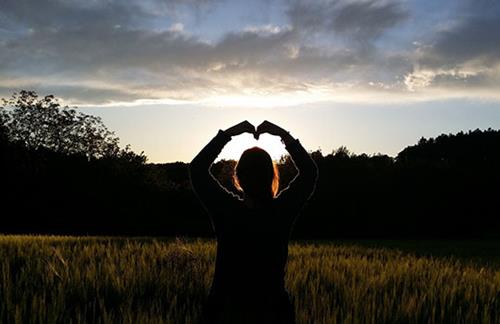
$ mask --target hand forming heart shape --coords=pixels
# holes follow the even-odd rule
[[[283,136],[283,135],[288,133],[287,131],[280,127],[266,120],[260,124],[256,129],[255,135],[257,140],[259,136],[259,135],[265,133],[267,133],[276,136]]]
[[[266,120],[263,122],[256,128],[249,122],[246,120],[236,125],[231,127],[224,132],[230,136],[234,136],[242,134],[246,132],[253,134],[254,138],[258,140],[261,134],[266,133],[277,136],[281,136],[287,132],[280,127]]]

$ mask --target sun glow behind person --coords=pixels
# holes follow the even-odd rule
[[[252,147],[257,146],[267,151],[271,156],[272,160],[278,161],[282,155],[287,154],[285,147],[278,137],[267,134],[264,134],[259,137],[259,140],[256,140],[252,135],[248,134],[244,134],[233,138],[224,148],[220,155],[219,154],[218,160],[224,159],[228,160],[229,159],[235,160],[237,161],[245,150]]]

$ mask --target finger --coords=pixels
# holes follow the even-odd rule
[[[258,126],[261,127],[267,127],[265,126],[269,123],[265,120]]]
[[[242,125],[246,132],[254,133],[253,132],[255,131],[255,127],[249,122],[245,120]]]
[[[267,133],[271,133],[271,128],[269,127],[269,123],[268,123],[265,121],[259,125],[258,128],[257,132],[260,134]]]
[[[262,122],[257,128],[257,129],[259,133],[264,131],[266,128],[266,121]]]
[[[261,125],[265,128],[267,129],[271,127],[273,124],[266,120],[264,120]]]
[[[246,132],[253,133],[255,133],[255,127],[253,125],[249,124],[245,127]]]

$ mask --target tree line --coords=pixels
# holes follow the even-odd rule
[[[144,153],[137,154],[127,146],[121,148],[118,139],[98,117],[87,115],[60,104],[54,96],[39,97],[34,91],[20,91],[8,99],[3,99],[0,109],[0,161],[1,211],[0,232],[24,233],[95,234],[120,235],[176,235],[213,236],[208,217],[191,190],[186,163],[148,163]],[[496,236],[500,231],[500,130],[487,129],[443,135],[428,139],[422,138],[417,144],[403,149],[397,156],[356,154],[343,147],[325,155],[319,150],[310,153],[319,168],[320,176],[315,193],[296,222],[293,234],[295,238],[373,237],[473,237]],[[230,179],[236,161],[222,160],[213,165],[211,171],[228,189],[236,191]],[[297,173],[290,156],[283,156],[278,164],[283,189]]]

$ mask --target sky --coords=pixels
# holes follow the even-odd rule
[[[434,137],[444,133],[500,127],[500,1],[496,0],[317,0],[258,0],[250,1],[202,0],[0,0],[0,97],[6,98],[19,89],[36,90],[40,95],[53,94],[63,103],[102,118],[109,128],[136,152],[144,151],[150,162],[190,161],[217,132],[243,120],[248,120],[256,125],[267,119],[289,130],[310,151],[320,149],[325,155],[342,145],[356,153],[382,153],[394,156],[406,146],[414,144],[422,137]],[[237,158],[245,148],[255,145],[265,147],[275,159],[286,153],[278,138],[264,135],[257,143],[249,134],[232,139],[219,158]]]

